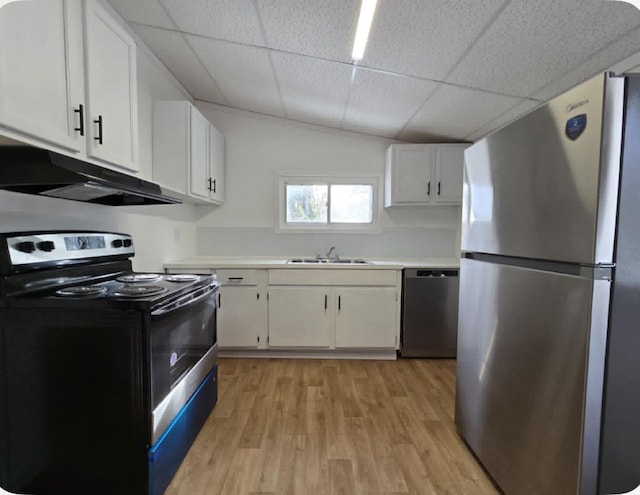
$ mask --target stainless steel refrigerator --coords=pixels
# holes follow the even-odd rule
[[[610,494],[627,492],[640,485],[640,75],[599,75],[481,140],[466,150],[462,223],[456,413],[458,431],[499,486],[506,494],[527,495]]]

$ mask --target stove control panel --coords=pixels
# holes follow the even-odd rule
[[[12,266],[48,262],[61,262],[65,260],[84,259],[110,257],[126,255],[130,257],[134,255],[134,248],[133,241],[130,235],[126,234],[95,232],[62,232],[58,233],[32,233],[5,238]]]

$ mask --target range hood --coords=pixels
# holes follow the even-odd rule
[[[29,146],[1,146],[0,151],[0,189],[18,192],[114,206],[121,206],[181,203],[179,199],[165,195],[159,185],[54,152]]]

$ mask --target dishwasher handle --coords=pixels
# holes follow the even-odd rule
[[[404,278],[451,278],[458,277],[458,269],[424,269],[418,268],[420,269],[404,269]]]

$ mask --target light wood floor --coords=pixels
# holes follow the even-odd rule
[[[257,359],[221,359],[219,369],[219,399],[215,408],[167,490],[166,495],[260,494],[364,494],[494,494],[498,493],[456,433],[453,420],[454,404],[455,360],[347,361],[337,360]]]

